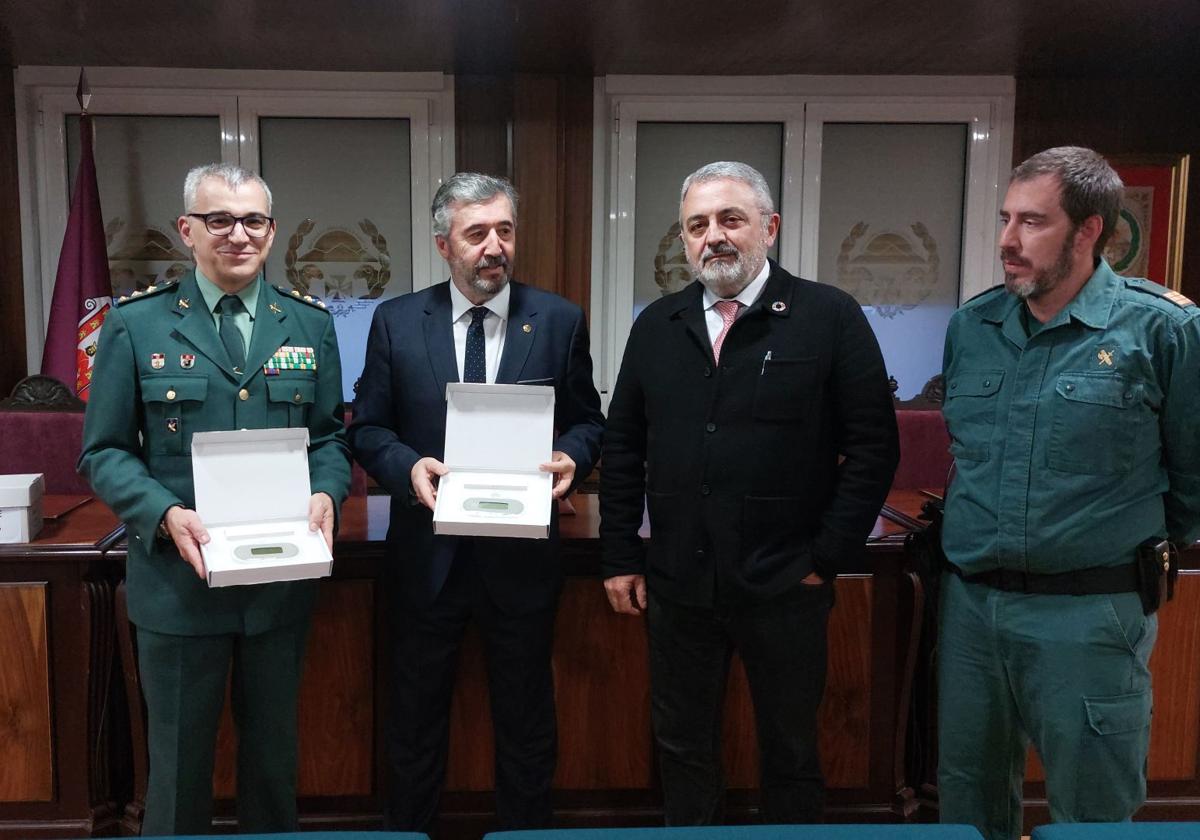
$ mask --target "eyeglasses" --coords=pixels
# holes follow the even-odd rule
[[[265,236],[269,233],[274,221],[273,217],[257,214],[252,214],[240,217],[224,212],[213,212],[211,213],[188,213],[187,216],[202,219],[207,230],[212,235],[221,236],[231,234],[237,224],[241,223],[244,231],[249,237],[260,238]]]

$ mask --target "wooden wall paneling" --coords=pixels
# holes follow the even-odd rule
[[[1154,701],[1148,774],[1150,783],[1167,780],[1194,780],[1197,776],[1197,756],[1200,751],[1200,681],[1197,677],[1197,669],[1200,664],[1200,571],[1181,572],[1177,582],[1175,598],[1160,611],[1157,641],[1151,659]]]
[[[13,67],[0,61],[0,396],[7,396],[16,382],[25,376],[27,364],[23,275],[21,244],[21,209],[18,190],[16,108]]]
[[[643,619],[613,613],[599,578],[568,578],[562,597],[557,619],[553,659],[559,736],[559,758],[554,787],[567,790],[650,789],[656,786],[649,704],[649,676],[645,627]]]
[[[559,194],[562,159],[560,115],[563,104],[561,87],[557,77],[517,74],[514,84],[513,179],[521,198],[518,225],[516,276],[525,282],[561,294],[563,290],[560,277],[562,239],[559,209]]]
[[[510,76],[492,76],[461,74],[455,76],[455,108],[456,170],[477,172],[512,179],[512,157],[513,81]]]
[[[299,699],[299,796],[338,796],[371,795],[373,791],[375,712],[375,649],[374,614],[375,584],[369,580],[335,580],[322,582],[316,605]]]
[[[1014,119],[1014,164],[1045,148],[1062,145],[1085,145],[1110,154],[1155,153],[1188,153],[1192,157],[1183,252],[1182,292],[1194,300],[1200,300],[1200,119],[1200,87],[1192,77],[1178,76],[1161,78],[1018,78]]]
[[[883,763],[890,755],[878,755],[872,737],[873,679],[872,656],[874,633],[873,599],[875,580],[865,576],[841,576],[835,582],[837,602],[830,616],[828,635],[829,657],[826,686],[818,724],[822,767],[828,788],[866,789],[870,783],[870,768],[873,763]]]
[[[579,305],[590,315],[590,293],[592,218],[593,79],[589,76],[569,76],[564,78],[564,99],[562,111],[564,134],[560,201],[562,246],[561,285],[563,296]]]
[[[0,719],[0,802],[49,801],[53,796],[53,746],[50,709],[50,667],[47,620],[47,585],[43,583],[0,583],[0,637],[4,642],[0,647],[0,707],[4,712]]]
[[[521,196],[516,275],[527,282],[555,292],[587,309],[590,296],[591,175],[591,77],[516,75],[514,86],[513,180]]]

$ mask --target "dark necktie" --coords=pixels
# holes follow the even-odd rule
[[[217,308],[221,316],[219,334],[231,360],[234,370],[240,374],[245,366],[245,347],[243,337],[234,320],[234,316],[246,310],[242,302],[236,295],[225,295],[219,300]]]
[[[467,331],[465,350],[463,381],[469,383],[486,383],[486,371],[485,342],[483,328],[483,321],[488,311],[487,307],[473,307],[470,311],[472,319]]]

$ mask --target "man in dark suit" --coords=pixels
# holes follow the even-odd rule
[[[551,821],[550,786],[556,761],[556,725],[550,657],[554,619],[563,576],[557,561],[557,515],[552,518],[550,540],[434,536],[431,526],[437,479],[448,472],[443,462],[447,383],[461,381],[552,385],[555,389],[555,437],[552,460],[540,467],[557,475],[553,492],[559,499],[590,472],[598,454],[603,423],[594,382],[583,310],[559,297],[510,280],[516,240],[516,193],[506,181],[483,175],[460,172],[438,189],[432,208],[436,246],[451,268],[451,281],[382,304],[375,314],[349,436],[355,457],[392,497],[388,549],[395,586],[393,673],[385,822],[390,829],[428,831],[433,823],[446,764],[449,712],[458,650],[467,622],[474,619],[483,638],[496,743],[497,818],[502,828],[537,828]]]
[[[823,790],[816,745],[816,715],[825,682],[827,622],[838,568],[861,549],[885,498],[898,460],[896,423],[880,349],[858,303],[835,287],[799,280],[766,258],[780,226],[768,188],[760,173],[742,163],[718,162],[703,167],[683,181],[680,210],[681,236],[697,282],[648,306],[633,325],[609,411],[601,478],[603,568],[609,600],[617,613],[646,614],[650,651],[652,718],[660,756],[667,823],[675,826],[720,822],[725,789],[720,765],[721,711],[731,652],[737,648],[745,666],[754,704],[761,758],[762,816],[772,823],[813,822],[822,816]],[[646,499],[652,533],[647,551],[638,535]]]
[[[349,492],[350,466],[345,437],[339,356],[332,318],[320,305],[265,284],[260,275],[275,233],[269,191],[260,176],[228,163],[192,169],[184,186],[185,214],[177,220],[181,237],[192,250],[197,268],[176,284],[150,288],[121,301],[104,322],[85,421],[80,471],[126,525],[129,543],[126,571],[130,620],[137,626],[139,672],[148,710],[149,776],[143,834],[211,834],[213,763],[218,726],[230,675],[232,715],[238,730],[237,809],[242,832],[296,831],[297,693],[316,580],[208,589],[200,546],[210,538],[195,508],[190,442],[197,431],[299,427],[309,430],[310,529],[321,529],[331,546],[337,507]]]

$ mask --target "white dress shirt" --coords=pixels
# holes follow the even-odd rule
[[[484,328],[486,383],[495,383],[503,348],[511,294],[510,286],[506,283],[499,293],[481,305],[487,308],[488,312],[483,321]],[[469,312],[474,306],[457,288],[451,279],[449,286],[452,308],[452,324],[457,368],[459,380],[463,380],[467,334],[472,318]]]
[[[770,265],[769,261],[764,260],[763,267],[755,278],[733,299],[739,301],[742,305],[738,313],[739,318],[761,295],[770,272]],[[705,312],[707,330],[711,344],[715,342],[723,327],[723,319],[719,311],[715,308],[715,304],[722,299],[718,297],[705,287],[703,293],[703,305]]]

